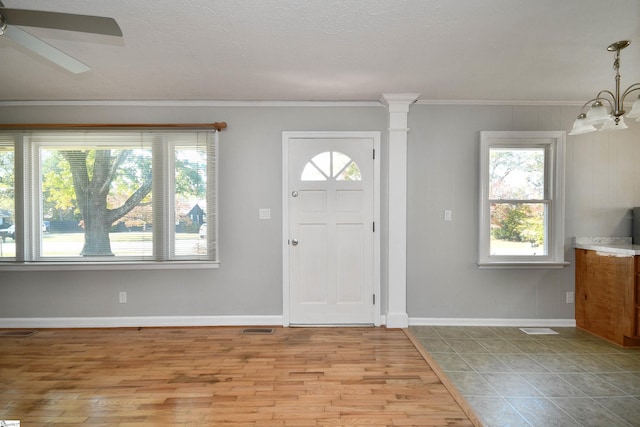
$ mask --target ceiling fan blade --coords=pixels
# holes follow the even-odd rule
[[[4,35],[23,46],[29,49],[48,60],[64,68],[73,73],[77,74],[89,71],[90,67],[38,38],[16,27],[9,25],[6,29]]]
[[[63,13],[44,11],[4,8],[0,8],[0,13],[10,25],[50,28],[62,30],[83,32],[116,36],[122,36],[122,32],[116,21],[112,18],[96,16]]]

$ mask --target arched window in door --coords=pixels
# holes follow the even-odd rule
[[[331,179],[338,181],[359,181],[362,179],[359,167],[351,158],[343,153],[334,151],[327,151],[314,156],[304,167],[301,177],[301,181],[325,181]]]

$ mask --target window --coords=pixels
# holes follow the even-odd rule
[[[10,244],[13,240],[15,227],[13,221],[15,217],[14,198],[15,189],[14,180],[14,150],[12,142],[0,138],[0,260],[15,258],[15,245]]]
[[[479,267],[503,268],[560,267],[566,265],[564,261],[564,154],[565,132],[481,132],[480,171],[480,206]]]
[[[216,219],[216,162],[217,132],[212,129],[181,129],[78,129],[23,131],[5,131],[0,134],[0,213],[8,212],[7,220],[16,231],[5,239],[3,248],[7,253],[0,260],[18,263],[127,263],[181,261],[215,262],[217,258]],[[12,209],[11,192],[4,192],[5,183],[13,182],[14,169],[20,203]]]
[[[339,152],[323,152],[313,157],[304,167],[301,178],[302,181],[325,181],[330,178],[339,181],[359,181],[362,179],[359,167],[352,159],[343,153]]]

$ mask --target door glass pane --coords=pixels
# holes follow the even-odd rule
[[[489,180],[489,199],[496,200],[541,200],[545,198],[544,194],[545,184],[544,180],[545,148],[510,148],[492,147],[490,151]]]
[[[40,150],[41,172],[42,179],[41,188],[43,204],[43,219],[49,221],[50,231],[42,234],[41,257],[100,257],[123,256],[139,258],[151,257],[153,253],[152,243],[151,166],[151,149],[138,146],[119,146],[112,148],[79,146],[61,147],[44,147]]]
[[[344,169],[340,171],[336,178],[337,181],[359,181],[362,179],[361,175],[360,170],[355,162],[350,162]]]
[[[490,249],[490,255],[512,256],[547,256],[546,236],[547,224],[547,205],[543,203],[492,203],[490,209],[491,226]]]
[[[301,177],[301,181],[324,181],[328,179],[318,168],[314,163],[310,161],[305,166],[302,173]]]
[[[207,252],[207,225],[206,221],[207,195],[207,149],[205,144],[195,146],[178,146],[175,150],[175,207],[176,229],[174,247],[175,245],[175,256],[200,255],[206,256]]]
[[[11,258],[15,257],[15,229],[14,180],[15,176],[14,165],[14,152],[13,145],[4,145],[0,144],[0,258]]]
[[[352,160],[348,156],[342,153],[338,152],[332,152],[332,176],[337,177],[338,175],[345,167]]]
[[[358,181],[362,180],[360,170],[356,163],[352,161],[350,157],[340,152],[324,152],[317,155],[306,164],[303,170],[301,177],[301,181],[325,181],[330,177],[338,181]]]

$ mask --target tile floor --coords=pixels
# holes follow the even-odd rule
[[[436,361],[487,427],[522,426],[595,426],[599,427],[640,426],[640,349],[623,349],[576,328],[552,328],[558,335],[528,335],[514,327],[411,326],[409,330]]]

